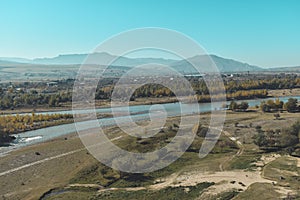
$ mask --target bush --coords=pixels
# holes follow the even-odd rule
[[[297,103],[298,105],[298,100],[294,98],[290,98],[287,100],[289,101],[284,104],[284,108],[289,112],[297,112],[299,109]]]
[[[233,101],[232,100],[229,106],[229,109],[233,111],[245,111],[247,110],[249,106],[247,102],[242,102],[239,104]]]
[[[262,101],[260,105],[261,111],[266,112],[277,111],[282,109],[283,107],[283,102],[281,101],[277,98],[274,102],[274,100]]]
[[[300,122],[297,122],[289,128],[272,130],[268,130],[264,131],[259,127],[257,125],[256,129],[258,133],[255,135],[254,139],[254,143],[260,147],[261,148],[277,149],[284,148],[288,148],[293,147],[299,143]]]
[[[274,114],[275,119],[278,120],[280,118],[280,114],[279,113],[275,113],[277,114]]]
[[[197,136],[201,137],[205,137],[209,129],[206,127],[199,127],[198,131],[197,132]]]

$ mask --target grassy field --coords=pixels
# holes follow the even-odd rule
[[[11,152],[0,159],[0,174],[6,171],[34,163],[38,161],[42,162],[0,176],[1,183],[0,192],[0,199],[37,199],[43,195],[45,199],[145,199],[149,198],[178,199],[197,199],[205,196],[209,199],[258,199],[262,197],[266,199],[281,199],[289,195],[300,196],[294,191],[299,191],[299,167],[295,157],[281,156],[258,167],[256,163],[261,161],[262,155],[270,155],[260,150],[254,143],[252,138],[255,133],[255,128],[258,124],[264,128],[287,127],[299,119],[300,113],[281,113],[283,120],[274,120],[273,114],[263,114],[259,112],[236,113],[228,111],[224,129],[227,134],[224,133],[211,153],[203,159],[199,159],[198,154],[203,138],[197,136],[195,140],[186,153],[176,161],[167,167],[154,172],[142,174],[122,174],[101,164],[90,155],[81,143],[80,139],[75,135],[71,135]],[[176,133],[176,128],[174,124],[178,123],[178,118],[170,118],[166,125],[165,130],[154,137],[141,140],[127,136],[113,142],[124,149],[146,152],[151,151],[167,144]],[[112,138],[124,135],[117,127],[106,128],[107,135]],[[207,126],[209,114],[201,114],[201,122]],[[285,152],[278,153],[285,156]],[[236,141],[241,142],[238,146]],[[258,174],[262,172],[262,177]],[[259,183],[255,183],[256,178]],[[57,154],[61,156],[56,158]]]
[[[278,182],[278,185],[286,186],[287,187],[291,190],[299,191],[296,193],[300,196],[300,173],[299,158],[298,161],[291,157],[287,156],[283,156],[271,162],[265,166],[263,172],[263,176],[267,178],[275,181]]]
[[[245,200],[243,199],[252,200],[262,199],[265,200],[278,200],[282,198],[279,198],[279,193],[277,193],[272,185],[273,184],[263,183],[254,183],[244,192],[240,193],[237,197],[234,198],[234,200]]]
[[[49,200],[53,199],[71,199],[69,200],[78,199],[88,199],[86,198],[92,199],[113,200],[126,199],[137,200],[141,199],[146,200],[158,199],[162,200],[181,199],[185,200],[192,199],[196,199],[201,193],[204,189],[214,184],[215,183],[208,183],[204,182],[206,183],[201,183],[194,186],[186,187],[176,187],[178,188],[169,187],[159,190],[143,190],[131,191],[125,190],[94,192],[96,191],[85,191],[87,192],[80,191],[76,191],[72,193],[68,193],[68,192],[61,194],[56,195],[48,198]]]

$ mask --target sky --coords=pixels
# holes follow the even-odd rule
[[[0,57],[22,57],[26,58],[49,57],[54,57],[60,54],[79,53],[87,53],[93,51],[97,45],[112,36],[127,30],[146,27],[158,27],[172,29],[183,33],[195,40],[209,53],[263,67],[292,66],[300,66],[300,0],[253,0],[249,1],[233,0],[153,0],[149,1],[143,0],[45,0],[28,0],[24,1],[14,0],[0,0]]]

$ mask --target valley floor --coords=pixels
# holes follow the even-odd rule
[[[253,144],[252,138],[255,131],[255,127],[259,125],[265,129],[271,128],[273,129],[287,127],[299,119],[300,113],[281,113],[282,120],[275,120],[272,113],[251,112],[243,113],[237,113],[228,111],[224,128],[220,141],[209,155],[203,159],[199,159],[197,151],[188,151],[179,159],[164,169],[154,172],[141,175],[134,174],[121,177],[119,173],[104,167],[88,153],[75,133],[73,134],[11,152],[7,155],[0,158],[0,199],[127,199],[151,199],[155,198],[164,199],[241,199],[281,199],[289,197],[293,199],[300,198],[300,159],[281,152],[265,153]],[[108,137],[121,146],[135,143],[114,126],[106,129]],[[201,123],[207,126],[210,114],[201,114]],[[171,118],[168,124],[178,123],[179,118]],[[233,147],[221,147],[222,142],[231,143]]]

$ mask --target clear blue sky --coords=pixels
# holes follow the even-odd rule
[[[210,53],[246,62],[264,67],[277,66],[287,66],[300,65],[300,0],[250,0],[246,1],[238,0],[188,0],[177,1],[173,0],[153,0],[149,1],[143,0],[50,0],[28,0],[24,1],[12,0],[0,0],[0,58],[5,56],[30,58],[41,57],[51,57],[61,54],[90,52],[103,40],[122,31],[135,28],[146,27],[160,27],[172,29],[182,32],[195,39]]]

